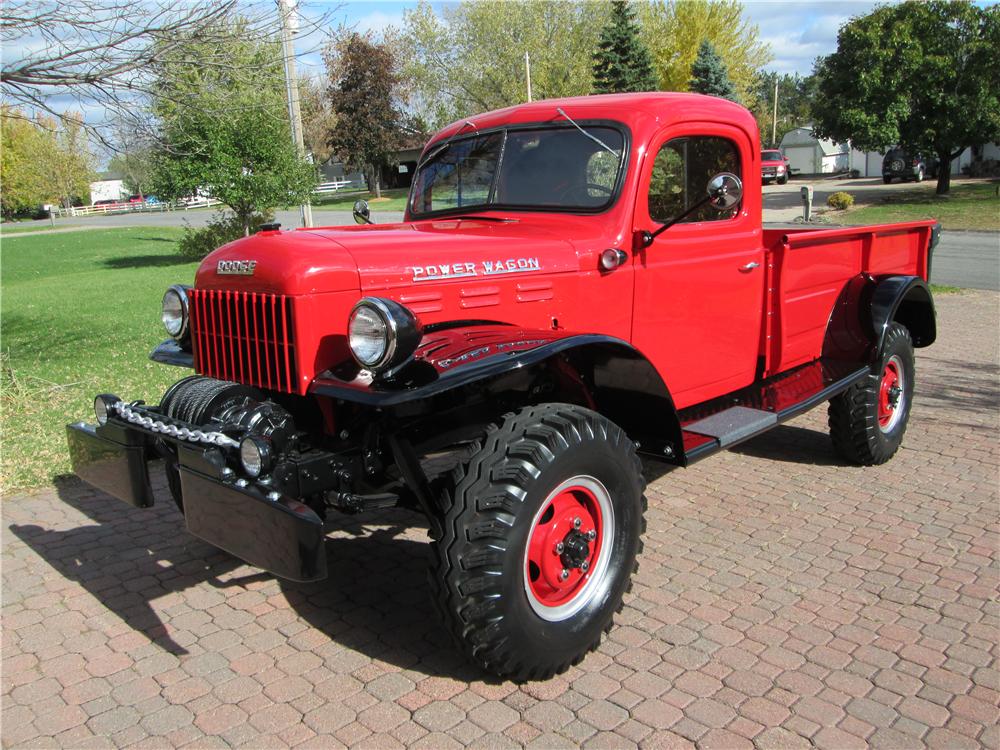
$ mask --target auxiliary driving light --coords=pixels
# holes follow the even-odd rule
[[[189,303],[187,291],[188,287],[181,285],[172,285],[165,293],[162,300],[161,319],[169,335],[178,342],[184,339],[188,332],[189,314]]]
[[[396,367],[412,355],[421,338],[421,329],[415,316],[404,306],[392,300],[366,296],[355,305],[350,315],[348,328],[349,344],[353,356],[363,368],[377,372]]]
[[[601,268],[606,271],[610,271],[622,265],[628,260],[628,255],[622,250],[617,248],[605,249],[601,254],[600,259]]]
[[[256,478],[266,473],[271,469],[273,461],[273,452],[269,441],[259,436],[250,435],[244,438],[240,444],[240,459],[245,472],[251,477]]]
[[[113,412],[116,404],[120,402],[119,397],[109,394],[100,394],[95,397],[94,402],[94,409],[96,418],[99,425],[103,426],[107,424],[109,414]]]

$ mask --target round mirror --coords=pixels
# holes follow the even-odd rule
[[[743,185],[739,177],[732,173],[724,172],[716,175],[708,182],[707,191],[710,198],[710,205],[720,211],[729,209],[741,202],[743,194]]]
[[[357,224],[368,224],[372,223],[370,217],[370,209],[367,201],[360,199],[354,203],[353,210],[353,216]]]

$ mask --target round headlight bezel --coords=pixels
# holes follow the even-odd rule
[[[115,411],[114,406],[121,401],[118,397],[111,394],[98,394],[94,400],[94,406],[95,418],[100,426],[106,425],[110,414]]]
[[[189,331],[189,303],[188,286],[176,284],[169,287],[164,294],[161,303],[161,320],[169,336],[176,341],[181,342],[187,338]],[[179,314],[180,325],[176,332],[172,330],[167,321],[167,302],[170,297],[175,297],[179,308]]]
[[[358,301],[351,310],[348,321],[348,342],[351,353],[357,363],[362,369],[377,373],[383,373],[394,369],[410,358],[418,345],[422,334],[421,326],[417,318],[408,308],[393,300],[374,297],[365,297]],[[357,315],[366,312],[377,317],[385,328],[385,342],[381,352],[377,358],[368,359],[362,358],[351,344],[352,332]]]
[[[247,475],[255,479],[267,474],[271,470],[273,462],[273,451],[269,441],[261,436],[253,435],[248,435],[240,442],[239,451],[240,464]],[[256,459],[256,466],[247,460],[248,449],[252,449]]]

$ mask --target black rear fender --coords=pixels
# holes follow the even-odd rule
[[[931,291],[926,282],[918,276],[890,276],[879,279],[872,295],[871,306],[872,335],[876,344],[876,352],[881,353],[885,336],[890,324],[896,322],[906,327],[909,331],[915,347],[928,347],[936,340],[936,315]]]

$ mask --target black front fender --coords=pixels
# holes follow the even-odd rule
[[[643,450],[677,458],[682,451],[681,428],[669,389],[647,358],[624,340],[601,334],[575,334],[562,331],[534,330],[496,324],[466,325],[426,332],[412,359],[389,378],[373,378],[351,362],[321,375],[310,385],[310,393],[375,408],[391,408],[434,397],[459,388],[493,380],[508,373],[551,365],[569,373],[587,395],[587,405],[621,426],[632,438],[641,441]]]

